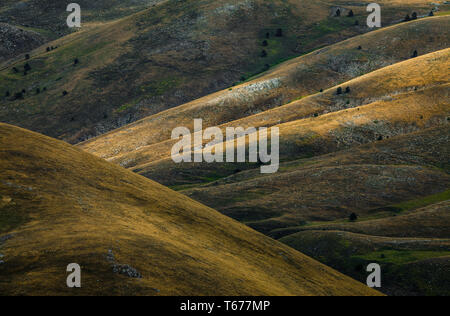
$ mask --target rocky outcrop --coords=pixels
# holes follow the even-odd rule
[[[16,56],[20,54],[28,52],[33,49],[40,46],[44,43],[44,38],[39,34],[35,32],[22,29],[18,27],[8,24],[0,23],[0,62],[4,61],[8,59]]]

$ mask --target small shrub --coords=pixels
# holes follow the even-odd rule
[[[10,96],[10,92],[8,90],[7,92],[6,90],[5,97],[9,97]]]
[[[417,20],[418,16],[416,12],[413,12],[411,19],[413,20]]]
[[[29,60],[30,59],[30,55],[28,54],[26,54],[25,57],[26,60]]]
[[[358,215],[356,213],[352,213],[349,217],[349,220],[352,222],[356,221],[358,219]]]
[[[354,13],[353,10],[350,10],[347,16],[350,17],[354,17]]]
[[[266,40],[265,40],[262,42],[262,46],[265,47],[269,46],[268,45],[268,41]]]
[[[341,95],[343,91],[341,87],[340,86],[337,90],[337,95]]]
[[[419,51],[415,50],[412,55],[412,58],[414,58],[418,57],[418,52]]]
[[[346,87],[345,92],[346,93],[350,93],[351,91],[350,87]]]
[[[404,20],[406,22],[411,21],[411,19],[409,15],[410,14],[407,14]]]
[[[68,93],[65,89],[62,93],[63,97],[64,96],[68,95]]]
[[[358,46],[357,50],[358,48],[358,50],[362,50],[362,46]]]
[[[320,89],[320,93],[321,93],[325,90],[322,89]]]
[[[336,17],[340,17],[341,15],[341,10],[339,9],[338,8],[335,14]]]
[[[265,50],[264,49],[261,53],[261,57],[263,58],[267,57],[267,51]]]
[[[14,99],[17,100],[25,98],[23,97],[23,93],[22,92],[18,92],[16,93],[15,94]]]
[[[359,21],[357,20],[356,19],[354,25],[357,26],[359,25]]]
[[[18,73],[20,71],[15,67],[12,68],[14,73]]]
[[[40,88],[36,88],[36,94],[40,94],[41,91]]]
[[[434,12],[432,11],[430,11],[429,16],[432,17],[434,16]]]
[[[79,64],[79,60],[80,59],[76,58],[74,60],[74,65],[75,65]]]
[[[283,31],[280,27],[279,29],[277,29],[276,33],[276,37],[283,37]]]
[[[27,72],[31,70],[31,67],[27,62],[24,66],[24,71],[25,71]]]
[[[51,48],[50,50],[50,47],[47,47],[46,50],[48,52],[50,52]]]
[[[270,38],[270,34],[268,31],[266,34],[266,38],[269,39]]]

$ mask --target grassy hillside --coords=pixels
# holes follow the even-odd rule
[[[441,69],[449,66],[450,50],[447,49],[403,62],[379,70],[319,93],[293,102],[286,105],[222,125],[222,130],[229,126],[256,127],[264,127],[276,126],[280,128],[280,158],[285,161],[327,153],[364,143],[372,142],[447,123],[449,115],[448,91],[448,74]],[[176,165],[171,161],[170,152],[175,141],[166,141],[161,143],[143,147],[131,152],[117,155],[109,160],[122,165],[162,183],[170,185],[175,185],[186,182],[197,183],[204,180],[189,178],[189,172],[197,177],[210,174],[231,175],[238,168],[255,168],[254,164],[235,167],[224,164],[202,165],[198,168],[189,164]],[[136,135],[142,135],[131,126],[87,143],[81,144],[82,148],[98,154],[109,145],[109,151],[118,150],[126,142],[128,132],[129,145],[134,142]],[[336,94],[337,87],[350,87],[350,93]],[[155,133],[148,136],[161,137]],[[117,148],[115,140],[120,140]],[[193,167],[196,171],[190,172]]]
[[[99,156],[109,159],[135,152],[162,152],[152,149],[152,145],[169,139],[173,128],[180,126],[192,127],[194,118],[203,118],[204,127],[225,124],[244,117],[250,117],[248,121],[244,120],[234,123],[245,124],[258,124],[250,119],[252,115],[267,126],[340,109],[368,103],[374,92],[380,99],[383,95],[383,88],[391,89],[388,83],[380,83],[380,87],[376,86],[377,82],[370,82],[371,87],[367,89],[361,85],[353,88],[352,94],[337,98],[330,98],[335,89],[314,97],[315,105],[306,105],[305,97],[355,78],[374,70],[409,59],[417,47],[423,54],[449,47],[447,28],[450,24],[450,17],[441,17],[420,20],[394,26],[359,36],[282,64],[265,75],[243,85],[219,92],[147,118],[82,144],[82,148]],[[394,83],[403,89],[421,84],[419,75],[421,66],[415,66],[412,61],[406,69],[401,69],[402,73],[408,72],[417,80],[404,80],[397,75]],[[364,98],[353,99],[346,105],[347,97],[352,98],[356,94],[364,94]],[[299,98],[299,101],[279,109],[276,108]],[[292,108],[289,114],[280,110]],[[329,100],[321,102],[322,95]],[[264,112],[275,107],[274,111]],[[144,157],[143,161],[152,161]],[[441,77],[446,73],[441,71]],[[370,80],[364,80],[365,85]],[[328,104],[334,101],[338,104]]]
[[[2,260],[0,266],[0,293],[11,295],[63,294],[154,295],[350,295],[373,295],[378,293],[339,273],[180,194],[61,142],[5,124],[0,124],[0,159],[1,163],[0,194],[0,251]],[[66,287],[66,266],[74,261],[82,266],[82,288],[74,290]]]
[[[215,1],[186,0],[182,1],[166,1],[119,20],[87,23],[80,31],[44,45],[31,53],[30,70],[23,76],[24,60],[16,59],[0,72],[1,121],[21,126],[72,142],[77,142],[222,89],[261,72],[282,61],[311,51],[315,49],[369,31],[364,22],[367,15],[363,6],[352,7],[345,1],[322,2],[308,1],[257,0],[236,2],[227,0]],[[383,1],[385,9],[383,16],[386,25],[415,10],[425,14],[432,8],[426,1],[396,2]],[[438,48],[449,39],[441,22],[438,33],[432,29],[411,31],[434,39],[422,47],[406,45],[400,58],[408,58],[416,48],[422,54]],[[285,103],[292,97],[303,96],[303,92],[289,90],[280,97],[274,97],[273,102],[259,101],[270,107]],[[343,11],[353,8],[356,16],[333,17],[333,11],[340,4]],[[323,81],[307,87],[307,94],[336,83]],[[102,9],[103,1],[95,9],[86,3],[89,22],[89,12]],[[120,1],[110,8],[122,14]],[[48,45],[59,48],[46,53]],[[348,79],[338,75],[331,80]],[[45,20],[46,15],[42,14],[38,20]],[[23,89],[22,97],[14,98]],[[8,90],[12,97],[4,98]],[[15,74],[13,66],[21,71]],[[361,21],[355,26],[355,20]]]
[[[381,219],[363,220],[352,223],[330,224],[323,224],[310,227],[282,238],[279,240],[312,256],[357,279],[364,280],[367,274],[360,268],[370,263],[377,262],[382,266],[384,284],[383,292],[394,295],[450,295],[448,268],[450,257],[450,241],[448,212],[450,204],[447,190],[447,201],[438,203],[393,217],[386,217]],[[360,233],[352,233],[348,231],[357,231]]]

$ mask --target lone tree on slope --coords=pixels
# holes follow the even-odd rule
[[[358,215],[355,213],[353,213],[349,216],[349,220],[353,222],[357,220],[358,219]]]

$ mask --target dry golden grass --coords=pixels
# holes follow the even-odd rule
[[[442,70],[450,68],[450,48],[386,67],[340,85],[344,89],[349,86],[351,90],[350,94],[336,95],[338,85],[325,91],[268,111],[224,124],[220,126],[225,133],[226,127],[269,127],[276,126],[280,128],[281,149],[280,153],[283,159],[287,160],[295,158],[296,148],[317,143],[322,152],[329,152],[333,150],[376,140],[380,137],[390,137],[437,125],[445,124],[446,118],[450,115],[448,97],[449,90],[448,73]],[[109,160],[149,176],[155,165],[170,161],[170,151],[175,141],[168,140],[163,142],[144,147],[128,153],[115,156]],[[100,143],[93,141],[92,146]]]
[[[368,72],[409,58],[414,50],[419,48],[421,54],[431,52],[448,47],[448,35],[446,31],[450,22],[450,17],[434,17],[402,24],[386,28],[353,38],[287,62],[252,81],[229,90],[225,90],[149,117],[81,144],[80,147],[103,158],[111,158],[131,152],[138,151],[143,148],[169,139],[173,128],[180,126],[192,127],[194,118],[203,118],[204,128],[228,123],[280,105],[277,100],[294,99],[316,93],[321,88],[332,87]],[[309,108],[305,112],[295,113],[293,119],[312,113],[317,108]],[[262,113],[260,117],[264,117],[266,124],[271,124],[270,120]],[[284,122],[289,119],[276,117],[276,122]],[[376,91],[364,89],[367,96]],[[360,44],[363,50],[356,50]],[[149,151],[153,151],[153,147],[148,147]],[[407,81],[402,85],[408,85]]]
[[[234,221],[203,205],[140,176],[116,166],[62,142],[9,125],[0,124],[0,160],[1,164],[0,193],[0,233],[2,237],[0,247],[4,262],[0,267],[0,293],[9,295],[70,294],[131,295],[329,295],[377,295],[377,292],[301,254]],[[112,264],[106,259],[111,249],[118,264],[130,264],[142,274],[143,279],[134,279],[113,273]],[[66,285],[66,266],[74,261],[82,266],[82,289],[68,289]]]

